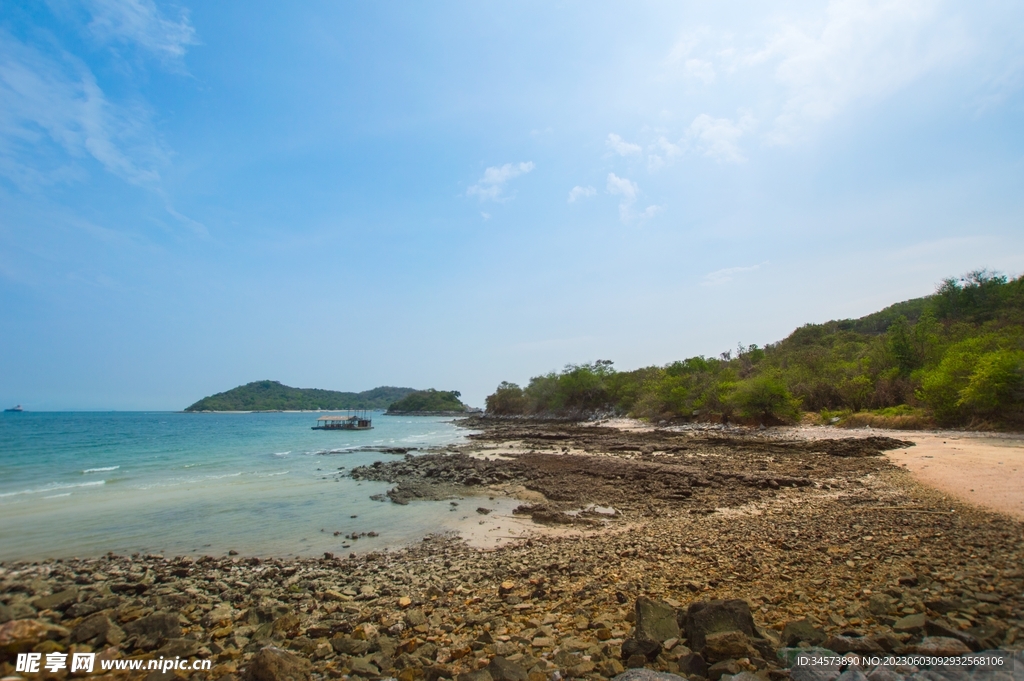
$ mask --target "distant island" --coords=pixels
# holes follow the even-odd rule
[[[288,387],[277,381],[265,380],[248,383],[225,392],[203,398],[185,409],[186,412],[223,411],[291,411],[306,410],[383,409],[409,395],[418,393],[412,388],[383,386],[358,393]]]
[[[416,391],[404,396],[390,405],[386,413],[393,415],[457,415],[475,411],[460,401],[461,393],[457,391],[440,391],[433,389]]]

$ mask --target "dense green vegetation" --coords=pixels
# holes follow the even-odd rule
[[[803,412],[816,412],[826,421],[840,420],[853,424],[919,426],[1019,427],[1024,425],[1024,277],[1014,279],[978,270],[959,279],[944,279],[934,295],[900,303],[863,318],[805,325],[780,342],[765,346],[751,345],[713,357],[693,357],[664,366],[617,373],[608,360],[568,366],[562,371],[532,378],[525,388],[504,381],[486,401],[488,414],[578,416],[599,412],[611,412],[655,419],[719,419],[771,424],[796,421]]]
[[[461,393],[457,391],[440,391],[433,389],[412,392],[389,406],[388,413],[435,412],[462,412],[468,409],[460,400]]]
[[[188,412],[201,411],[243,411],[298,410],[382,409],[399,399],[416,391],[412,388],[380,387],[358,393],[313,389],[292,388],[275,381],[265,380],[250,383],[225,392],[205,397],[184,410]]]

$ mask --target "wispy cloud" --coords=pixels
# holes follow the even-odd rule
[[[648,168],[649,172],[655,172],[667,165],[672,163],[674,159],[682,154],[682,148],[678,145],[671,142],[662,135],[655,143],[648,146],[649,153],[648,158]]]
[[[607,138],[606,143],[609,148],[621,156],[628,156],[638,154],[642,152],[642,146],[627,142],[617,134],[611,132]]]
[[[944,0],[834,0],[808,11],[780,12],[769,32],[738,40],[732,27],[720,31],[706,26],[683,35],[668,52],[665,68],[686,80],[724,87],[730,78],[756,78],[760,86],[745,88],[752,94],[741,104],[754,112],[765,124],[761,140],[772,145],[789,144],[809,134],[815,127],[855,105],[879,100],[903,89],[941,66],[961,63],[972,47],[967,35],[968,24],[944,10]],[[737,160],[735,145],[720,145],[709,155],[719,160]]]
[[[767,264],[767,261],[756,265],[744,267],[732,267],[722,269],[706,274],[702,282],[701,286],[718,286],[733,281],[736,276],[746,272],[750,272],[758,270],[763,265]]]
[[[639,192],[639,188],[637,184],[627,178],[619,177],[613,173],[608,174],[606,187],[608,192],[613,195],[623,196],[623,201],[634,202]]]
[[[702,59],[692,58],[685,61],[684,68],[686,75],[690,77],[701,81],[707,84],[714,83],[717,75],[714,67],[712,63]]]
[[[61,168],[89,155],[110,172],[133,184],[153,186],[159,181],[158,165],[166,159],[166,151],[151,127],[148,110],[142,104],[116,105],[108,100],[90,70],[68,54],[58,61],[21,42],[6,32],[0,31],[0,99],[5,103],[0,109],[0,155],[3,159],[2,167],[12,180],[47,176],[46,159],[52,167]],[[54,158],[57,148],[71,158]]]
[[[196,236],[203,237],[208,237],[209,233],[205,225],[175,210],[169,203],[165,208],[168,213],[182,224],[189,228]]]
[[[753,117],[748,114],[742,116],[736,121],[726,118],[714,118],[707,114],[699,114],[688,128],[687,135],[693,142],[698,152],[705,156],[712,158],[720,162],[739,163],[747,161],[739,146],[740,138],[756,124]]]
[[[189,46],[197,43],[196,32],[190,22],[187,10],[181,9],[176,19],[165,16],[152,0],[89,0],[87,4],[92,16],[88,29],[99,41],[131,43],[166,61],[180,60],[185,54]]]
[[[824,21],[814,27],[790,22],[771,37],[762,50],[747,57],[749,62],[772,61],[776,63],[774,78],[788,90],[788,95],[768,140],[783,144],[796,136],[804,125],[832,118],[853,102],[878,98],[899,90],[939,64],[953,59],[965,49],[965,41],[955,24],[935,21],[940,3],[935,0],[832,0],[825,12]]]
[[[517,164],[507,163],[501,166],[488,167],[479,181],[467,189],[466,195],[478,195],[481,201],[489,200],[494,201],[506,201],[510,198],[504,195],[505,184],[510,180],[532,171],[535,167],[533,162],[521,162]]]
[[[591,186],[584,187],[582,186],[574,186],[572,190],[569,192],[568,199],[568,203],[573,203],[579,199],[590,197],[596,195],[596,189]]]
[[[638,215],[639,219],[644,220],[651,218],[663,211],[663,207],[658,205],[649,205]]]
[[[661,210],[660,206],[652,205],[637,215],[633,212],[632,208],[640,193],[639,185],[627,178],[617,176],[610,172],[607,178],[606,189],[609,194],[620,197],[619,208],[620,221],[626,224],[636,219],[644,220],[654,216]]]

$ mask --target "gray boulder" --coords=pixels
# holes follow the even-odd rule
[[[884,653],[883,648],[874,640],[870,638],[836,635],[827,640],[821,645],[825,648],[839,654],[852,653],[867,655],[879,655]]]
[[[983,647],[979,641],[969,633],[951,628],[934,621],[928,620],[925,625],[924,631],[927,636],[934,636],[958,639],[974,652],[982,651]]]
[[[788,647],[794,647],[800,642],[806,642],[812,646],[822,643],[826,638],[825,631],[817,627],[808,619],[805,618],[800,620],[789,622],[786,624],[782,632],[781,639],[782,645]]]
[[[636,669],[630,669],[614,677],[611,681],[688,681],[684,678],[675,674],[664,672],[659,672],[644,668],[638,668]]]
[[[462,673],[457,676],[456,681],[493,681],[488,670],[485,668],[470,672]]]
[[[125,632],[113,622],[104,614],[98,613],[88,617],[72,630],[70,638],[72,643],[88,643],[94,646],[107,645],[118,645],[125,639]]]
[[[78,589],[74,587],[48,596],[41,597],[33,601],[32,604],[37,610],[65,610],[77,601],[78,595]]]
[[[713,663],[725,660],[733,660],[745,657],[757,657],[758,653],[750,644],[750,639],[742,632],[733,630],[733,631],[718,632],[707,635],[705,645],[702,651],[703,656],[708,662]]]
[[[528,677],[528,671],[517,663],[509,661],[504,658],[499,656],[495,656],[486,668],[493,681],[527,681]]]
[[[244,677],[245,681],[310,681],[310,662],[287,651],[274,647],[265,647],[254,656],[246,669]]]
[[[658,602],[645,597],[641,597],[636,600],[635,606],[636,618],[636,629],[635,638],[639,640],[655,641],[660,643],[680,636],[676,610],[666,602]]]
[[[164,611],[159,611],[127,624],[124,629],[130,635],[137,637],[135,646],[147,650],[156,648],[168,639],[181,637],[181,630],[177,615]]]
[[[739,631],[751,638],[757,635],[749,606],[744,600],[726,600],[700,601],[691,604],[684,615],[684,626],[689,647],[695,650],[703,649],[709,634],[727,631]]]

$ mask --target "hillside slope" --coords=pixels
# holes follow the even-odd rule
[[[391,404],[388,409],[387,414],[402,414],[461,413],[467,411],[467,406],[460,401],[461,394],[457,391],[440,391],[432,389],[417,391],[409,394]]]
[[[981,270],[942,281],[934,295],[898,303],[863,318],[804,325],[782,341],[762,347],[750,344],[714,357],[697,356],[665,365],[617,373],[609,361],[567,366],[563,371],[534,377],[525,388],[505,381],[487,400],[487,413],[569,416],[608,411],[655,419],[743,420],[768,424],[797,421],[803,412],[818,412],[822,421],[851,425],[1009,427],[1024,427],[1024,278],[1011,279]]]
[[[358,393],[315,389],[292,388],[275,381],[266,380],[254,382],[204,398],[186,408],[185,412],[208,411],[243,411],[298,410],[383,409],[396,400],[415,392],[413,388],[379,387]]]

